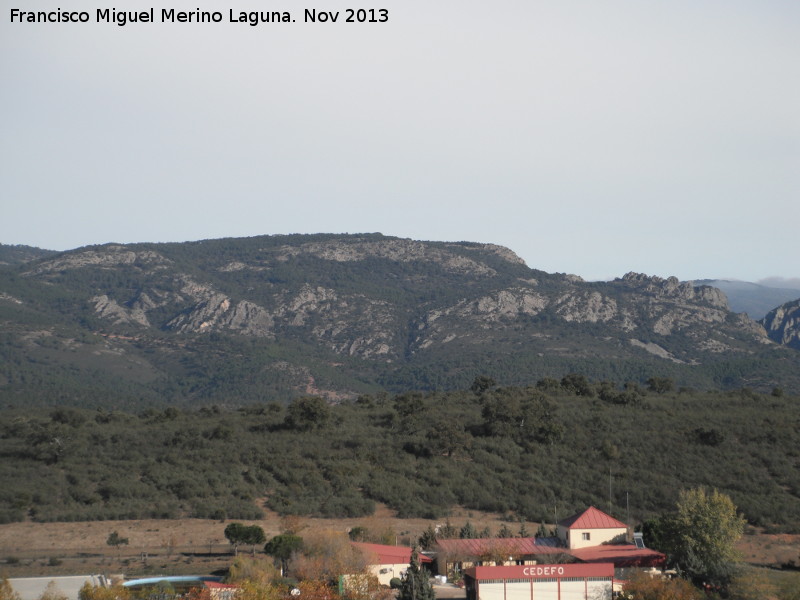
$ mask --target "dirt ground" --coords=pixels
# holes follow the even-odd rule
[[[107,574],[122,573],[128,576],[159,574],[203,574],[226,568],[232,560],[232,551],[223,534],[227,521],[186,519],[180,520],[103,521],[68,523],[41,523],[25,522],[0,525],[0,574],[15,577],[102,573]],[[445,520],[397,519],[390,510],[382,506],[373,517],[354,519],[281,518],[275,514],[267,514],[264,520],[243,522],[262,526],[268,539],[291,527],[303,536],[303,531],[320,530],[346,531],[356,526],[365,527],[372,532],[387,532],[387,538],[394,537],[391,543],[410,544],[430,525],[443,524]],[[793,563],[800,567],[800,535],[750,533],[742,538],[739,548],[745,561],[754,565],[775,566]],[[448,520],[458,528],[468,520],[479,530],[487,526],[496,532],[504,522],[516,532],[520,524],[504,521],[497,515],[480,513],[476,511],[456,510]],[[114,530],[129,543],[113,548],[105,542]],[[539,523],[525,523],[532,535]]]
[[[148,520],[47,523],[24,522],[0,525],[0,572],[10,577],[57,575],[79,573],[123,573],[127,575],[206,573],[226,568],[233,559],[233,551],[224,536],[224,528],[232,521],[185,519],[181,520]],[[445,520],[435,521],[423,519],[397,519],[392,511],[380,506],[373,517],[351,519],[283,518],[269,512],[263,520],[238,522],[259,525],[264,529],[267,539],[290,528],[303,535],[303,531],[317,530],[348,531],[354,527],[364,527],[373,532],[385,533],[388,542],[411,545],[429,525],[444,524]],[[520,525],[501,520],[500,516],[470,511],[455,510],[449,521],[458,528],[469,520],[478,530],[488,526],[495,532],[504,523],[516,531]],[[107,544],[108,536],[114,531],[129,544],[112,547]],[[526,527],[533,535],[539,523],[527,523]],[[239,548],[248,552],[251,548]]]

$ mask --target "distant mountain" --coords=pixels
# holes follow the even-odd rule
[[[0,244],[0,265],[16,265],[56,254],[56,251],[42,249],[34,247],[22,245],[12,245]]]
[[[717,288],[631,273],[611,282],[585,282],[579,277],[533,270],[509,249],[489,244],[424,242],[372,234],[358,235],[319,234],[225,239],[183,243],[90,246],[0,267],[0,404],[55,403],[103,407],[201,403],[235,405],[316,393],[335,400],[380,391],[464,389],[480,373],[506,384],[527,384],[577,371],[592,379],[642,382],[653,376],[672,378],[678,385],[700,387],[800,388],[800,353],[769,338],[763,325],[729,309],[725,295]]]
[[[697,285],[706,285],[715,287],[721,290],[726,294],[730,308],[735,312],[745,312],[753,319],[758,320],[764,318],[769,311],[786,302],[800,298],[800,289],[785,287],[773,287],[757,283],[732,280],[706,279],[693,282]]]

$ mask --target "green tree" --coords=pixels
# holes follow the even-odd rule
[[[743,533],[745,520],[738,512],[730,497],[715,490],[708,494],[704,487],[680,492],[676,514],[667,516],[661,524],[662,549],[679,568],[696,583],[707,583],[718,586],[726,586],[735,572],[739,558],[735,545]]]
[[[238,555],[238,548],[239,544],[244,543],[244,539],[246,536],[245,530],[246,526],[241,523],[234,522],[227,525],[224,531],[225,536],[234,549],[234,554]]]
[[[518,532],[518,537],[523,538],[530,537],[530,533],[527,528],[524,518],[520,517],[519,520],[520,526]]]
[[[471,441],[471,437],[466,431],[463,424],[455,422],[454,420],[444,418],[433,424],[426,434],[426,446],[432,455],[444,455],[451,457],[456,452],[462,449],[469,448]]]
[[[433,526],[429,524],[425,531],[420,535],[418,542],[420,547],[424,550],[429,550],[434,547],[437,541],[437,536]]]
[[[308,431],[325,427],[330,419],[331,413],[331,409],[327,403],[323,398],[316,396],[308,396],[294,399],[288,406],[286,416],[284,422],[288,428],[298,431]]]
[[[481,375],[475,378],[470,388],[471,391],[479,395],[491,388],[496,386],[496,382],[493,378],[486,376]]]
[[[255,556],[255,546],[262,544],[266,541],[264,530],[259,525],[253,525],[244,528],[243,533],[244,534],[243,543],[251,545],[253,556]]]
[[[595,393],[594,389],[585,376],[581,374],[572,373],[563,377],[561,381],[561,388],[578,396],[594,397]]]
[[[263,529],[257,525],[247,526],[240,523],[231,523],[224,529],[224,535],[233,546],[235,555],[237,554],[239,544],[252,545],[253,554],[255,554],[255,546],[264,543],[266,539]]]
[[[458,538],[459,530],[446,518],[445,524],[439,528],[438,534],[436,536],[437,538],[442,539],[453,539]]]
[[[651,377],[646,382],[650,391],[661,394],[669,392],[674,390],[674,384],[673,380],[669,378]]]
[[[109,535],[106,541],[107,545],[117,548],[119,555],[119,550],[120,546],[124,545],[128,545],[129,541],[128,538],[122,538],[116,530]]]
[[[467,521],[464,526],[462,526],[459,533],[459,537],[463,539],[474,539],[478,537],[478,533],[474,526],[472,525],[470,521]]]
[[[556,537],[553,531],[547,529],[544,522],[541,522],[536,532],[535,537],[537,538]]]
[[[303,546],[303,538],[299,536],[288,534],[282,534],[272,538],[264,547],[265,553],[274,558],[280,565],[281,575],[285,574],[288,568],[289,561],[294,554],[302,550]]]
[[[367,542],[369,537],[369,532],[368,528],[361,526],[357,526],[350,529],[348,533],[349,538],[353,541],[358,542]]]
[[[498,538],[510,538],[514,537],[513,531],[504,523],[503,523],[497,535]]]
[[[430,581],[428,573],[421,568],[418,555],[417,548],[413,547],[411,555],[411,560],[410,565],[403,576],[398,594],[398,600],[435,600],[435,593]]]

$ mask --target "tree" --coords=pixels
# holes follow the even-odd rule
[[[510,538],[514,537],[513,531],[504,523],[503,523],[497,535],[498,538]]]
[[[246,544],[251,545],[253,556],[255,556],[255,546],[262,544],[266,541],[264,530],[259,525],[252,525],[245,528],[244,534],[245,534],[243,542]]]
[[[334,583],[340,575],[345,574],[352,575],[366,572],[368,559],[367,555],[352,545],[347,535],[338,531],[315,531],[307,534],[303,539],[303,548],[293,556],[291,566],[293,576],[300,580],[304,580]]]
[[[94,586],[88,579],[81,588],[78,595],[79,600],[128,600],[131,596],[130,589],[121,585],[115,585],[111,587]]]
[[[715,490],[708,494],[704,487],[680,492],[676,513],[662,518],[659,534],[662,538],[662,549],[679,568],[697,584],[706,583],[717,586],[725,586],[731,579],[735,571],[739,558],[735,545],[743,533],[745,520],[738,512],[730,497]]]
[[[425,531],[420,535],[418,542],[419,546],[424,550],[429,550],[435,546],[437,541],[437,535],[432,525],[429,524]]]
[[[250,582],[256,585],[267,587],[276,583],[280,576],[274,565],[265,557],[258,557],[238,556],[234,560],[228,571],[227,582],[238,584],[246,582]]]
[[[227,525],[224,531],[224,535],[229,542],[233,546],[235,555],[238,555],[238,545],[242,543],[245,535],[243,530],[246,526],[240,523],[235,522]]]
[[[595,393],[594,389],[585,376],[581,374],[572,373],[563,377],[561,381],[561,387],[565,390],[572,393],[577,396],[594,397]]]
[[[348,600],[394,600],[395,595],[393,590],[384,588],[380,583],[377,577],[371,573],[359,573],[361,574],[349,575],[342,579],[344,597]]]
[[[644,573],[633,573],[624,584],[623,590],[618,600],[701,600],[703,597],[699,590],[683,579],[667,579],[660,577],[654,577]]]
[[[287,427],[299,431],[309,431],[315,429],[323,428],[328,422],[330,418],[331,412],[330,408],[323,398],[316,396],[308,396],[294,399],[288,406],[286,416],[284,422]]]
[[[467,521],[461,528],[459,532],[459,537],[463,539],[474,539],[478,537],[477,531],[470,521]]]
[[[538,538],[555,537],[554,531],[547,529],[544,522],[541,522],[534,537]]]
[[[303,546],[303,538],[299,536],[287,534],[283,534],[274,537],[265,545],[264,549],[265,553],[273,557],[280,565],[281,575],[285,575],[288,568],[288,563],[294,554],[302,550]]]
[[[68,600],[68,597],[58,587],[54,581],[50,581],[47,585],[45,589],[39,597],[38,600]]]
[[[669,378],[651,377],[646,382],[650,391],[661,394],[673,391],[674,389],[674,384],[673,380]]]
[[[369,532],[368,528],[361,526],[357,526],[350,529],[348,533],[349,538],[353,541],[358,542],[367,542],[369,537]]]
[[[527,529],[525,519],[521,517],[519,519],[520,526],[518,532],[518,537],[525,538],[530,537],[530,533]]]
[[[472,392],[479,395],[491,388],[496,386],[496,382],[493,378],[486,376],[482,375],[475,378],[470,388]]]
[[[3,577],[0,581],[0,600],[20,600],[20,596],[13,588],[6,577]]]
[[[244,544],[251,545],[253,550],[253,554],[255,554],[255,546],[263,543],[266,539],[263,529],[257,525],[247,526],[240,523],[231,523],[224,529],[224,534],[226,538],[234,547],[234,554],[238,554],[238,544]]]
[[[247,579],[238,583],[239,589],[235,596],[236,600],[283,600],[288,597],[285,593],[285,586],[279,586],[273,583],[265,583],[258,580]]]
[[[117,548],[119,555],[119,547],[122,545],[128,545],[129,541],[128,538],[122,538],[116,530],[109,535],[106,541],[107,545]]]
[[[398,595],[398,600],[435,600],[435,593],[431,584],[429,576],[420,566],[417,548],[412,548],[410,567],[406,571],[401,580],[401,584]]]
[[[440,539],[453,539],[458,538],[459,531],[447,518],[444,525],[440,526],[436,537]]]
[[[451,419],[443,418],[433,424],[426,434],[426,446],[432,455],[444,455],[451,457],[456,451],[467,448],[471,445],[471,437],[466,431],[463,424],[456,422]]]

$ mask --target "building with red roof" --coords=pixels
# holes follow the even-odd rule
[[[559,522],[557,526],[557,535],[570,550],[617,542],[625,542],[628,538],[628,526],[614,518],[594,507],[591,506],[585,510]]]
[[[663,568],[666,561],[665,555],[640,545],[628,543],[628,525],[593,507],[589,508],[557,523],[558,538],[499,538],[438,540],[436,554],[439,573],[453,576],[476,567],[494,568],[536,565],[546,563],[560,563],[612,564],[617,571],[617,577],[624,576],[629,569],[652,568]]]
[[[448,575],[476,566],[532,565],[538,562],[547,562],[565,551],[556,541],[550,538],[532,538],[489,538],[467,539],[443,539],[437,541],[436,555],[439,574]]]
[[[399,578],[410,565],[412,548],[408,547],[356,542],[350,542],[353,546],[361,551],[366,557],[369,569],[378,579],[382,585],[388,585],[392,578]],[[432,563],[432,559],[419,553],[418,557],[420,564]]]
[[[617,569],[637,568],[664,568],[666,556],[662,553],[648,548],[640,548],[632,544],[608,544],[598,546],[581,548],[570,551],[570,555],[584,563],[613,563]]]

